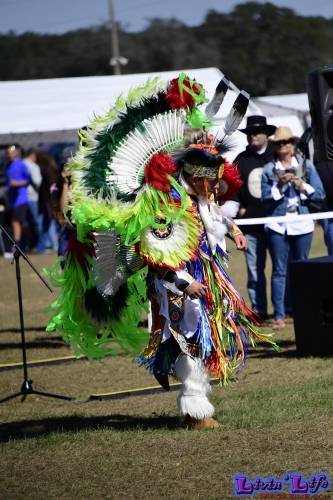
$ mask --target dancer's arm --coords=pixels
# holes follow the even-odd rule
[[[177,290],[181,293],[186,293],[191,299],[200,298],[205,296],[207,291],[207,287],[193,278],[188,272],[184,270],[180,270],[176,271],[168,269],[167,271],[163,270],[164,271],[161,275],[161,279],[175,286]]]
[[[226,225],[228,229],[228,232],[230,236],[234,241],[237,249],[245,251],[247,248],[248,244],[247,239],[244,235],[240,229],[230,217],[224,216],[223,217],[223,221]]]

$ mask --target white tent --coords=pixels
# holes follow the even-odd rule
[[[281,113],[286,112],[286,110],[296,111],[303,114],[309,112],[309,106],[308,97],[306,93],[299,93],[301,94],[296,94],[280,95],[260,97],[256,98],[255,101],[258,105],[262,105],[271,106],[274,108],[280,109]]]
[[[86,124],[89,118],[96,114],[105,113],[113,103],[115,97],[122,93],[126,94],[131,87],[145,82],[147,78],[157,76],[167,80],[175,77],[179,72],[167,72],[163,73],[135,74],[129,75],[84,77],[4,82],[0,82],[0,134],[9,133],[30,133],[44,131],[77,130]],[[191,70],[188,74],[195,75],[196,79],[204,84],[210,95],[222,74],[214,68]]]
[[[131,87],[144,83],[148,77],[160,76],[162,80],[169,80],[176,77],[180,71],[138,74],[114,76],[81,77],[69,78],[0,82],[0,144],[7,144],[16,141],[24,146],[36,146],[42,142],[77,142],[77,130],[84,126],[94,114],[101,114],[107,111],[120,93],[126,94]],[[290,125],[296,135],[302,134],[303,126],[301,114],[295,107],[285,107],[283,114],[275,102],[267,102],[265,98],[258,98],[250,101],[247,114],[266,114],[269,123]],[[212,97],[222,74],[217,68],[202,68],[198,69],[184,70],[191,77],[202,83],[207,91],[208,98]],[[216,117],[216,125],[221,126],[236,96],[236,92],[230,91],[227,95],[222,107]],[[235,146],[232,157],[246,146],[246,137],[240,131],[233,135]],[[283,96],[274,96],[277,101]]]
[[[311,121],[309,107],[308,97],[306,93],[302,93],[298,94],[268,96],[255,98],[254,101],[260,108],[265,115],[269,117],[273,117],[276,125],[287,125],[291,127],[295,134],[299,136],[306,127],[310,126]],[[288,123],[282,121],[287,119]]]

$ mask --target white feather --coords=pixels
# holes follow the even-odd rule
[[[107,182],[113,191],[115,187],[119,192],[127,195],[141,187],[141,177],[145,166],[154,154],[170,147],[177,145],[182,141],[184,133],[185,115],[184,111],[174,110],[162,115],[158,115],[148,120],[144,120],[142,123],[143,130],[136,129],[128,134],[119,146],[108,166]]]
[[[188,236],[188,229],[187,225],[185,221],[180,221],[177,223],[173,223],[170,235],[166,238],[158,238],[154,232],[150,227],[145,230],[142,234],[141,241],[142,246],[144,246],[146,253],[147,251],[146,257],[150,255],[150,251],[153,255],[157,252],[166,255],[173,251],[176,251],[177,247],[183,245],[187,242]]]

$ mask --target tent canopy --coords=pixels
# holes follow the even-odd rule
[[[26,147],[47,142],[77,142],[77,130],[86,125],[94,115],[107,112],[119,94],[126,95],[130,88],[144,83],[148,78],[158,76],[163,80],[167,81],[178,76],[181,71],[110,76],[100,76],[0,82],[0,144],[7,144],[11,142],[17,142]],[[304,99],[305,94],[299,95],[264,97],[251,100],[247,114],[266,114],[269,123],[290,126],[296,135],[301,135],[304,127],[300,109],[305,110]],[[223,74],[216,67],[184,70],[186,74],[204,85],[209,99],[214,95],[215,89]],[[222,106],[214,120],[218,127],[223,123],[237,95],[232,89],[227,94]],[[246,136],[240,132],[236,132],[232,138],[235,145],[234,153],[238,152],[246,146]],[[246,126],[244,120],[241,126]]]
[[[101,114],[107,111],[119,94],[126,94],[131,87],[142,84],[149,78],[157,76],[166,81],[178,76],[180,71],[112,76],[81,77],[69,78],[0,82],[0,134],[41,132],[61,130],[77,130],[86,124],[94,114]],[[202,83],[207,91],[208,98],[212,97],[222,74],[217,68],[206,68],[202,69],[183,70],[191,77]],[[232,92],[228,92],[226,101],[218,115],[221,119],[227,112],[226,109],[231,106],[236,94]]]
[[[308,97],[306,93],[301,93],[299,94],[280,95],[260,97],[255,99],[256,103],[260,106],[262,104],[269,104],[281,108],[297,111],[303,113],[309,113],[309,106]]]

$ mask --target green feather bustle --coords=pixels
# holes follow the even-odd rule
[[[125,246],[131,246],[140,240],[141,234],[148,226],[159,227],[166,225],[172,221],[176,222],[180,220],[188,204],[186,193],[174,178],[170,177],[170,182],[180,197],[180,201],[177,204],[170,193],[166,193],[159,191],[152,187],[148,188],[138,195],[135,201],[131,204],[113,203],[112,206],[105,200],[98,200],[88,199],[84,202],[73,207],[72,211],[72,215],[77,227],[78,239],[82,242],[89,231],[107,231],[115,228]],[[163,225],[155,219],[158,217],[164,219]]]
[[[146,287],[145,280],[146,268],[128,277],[126,289],[122,288],[120,293],[106,303],[102,297],[97,300],[94,294],[95,282],[92,271],[93,260],[91,256],[85,255],[87,265],[84,271],[73,255],[69,253],[64,269],[61,273],[58,265],[49,272],[51,282],[62,290],[52,306],[55,313],[48,325],[48,332],[57,329],[64,332],[64,338],[72,347],[76,355],[83,355],[93,358],[97,358],[118,352],[116,344],[124,351],[132,352],[141,350],[147,338],[147,334],[138,325],[146,308]],[[73,205],[72,217],[76,225],[78,241],[85,242],[90,232],[108,231],[115,229],[126,246],[131,246],[140,240],[141,233],[149,226],[160,227],[170,222],[179,220],[187,207],[186,193],[174,178],[170,178],[173,189],[177,191],[179,199],[177,204],[171,194],[162,192],[150,187],[143,191],[132,204],[115,203],[111,205],[105,200],[86,199],[84,203]],[[90,314],[87,305],[87,296],[91,307],[102,307],[100,315],[95,308],[95,314]],[[118,307],[118,314],[111,319],[111,311]],[[163,219],[163,224],[156,220],[157,216]]]
[[[146,331],[137,327],[143,315],[147,313],[146,280],[146,268],[140,270],[128,278],[127,283],[126,299],[122,304],[118,303],[119,314],[112,320],[108,319],[104,322],[95,320],[89,313],[85,306],[85,295],[87,291],[95,287],[95,284],[91,268],[92,260],[88,255],[86,258],[89,264],[88,269],[84,271],[76,261],[75,257],[69,256],[66,261],[64,271],[60,270],[59,260],[48,273],[50,279],[53,285],[61,288],[59,295],[50,308],[55,312],[47,327],[47,331],[60,330],[63,334],[64,340],[69,343],[77,356],[86,356],[90,358],[99,358],[113,354],[117,354],[119,350],[134,354],[141,350],[147,342],[148,335]],[[113,299],[117,302],[117,293]]]

